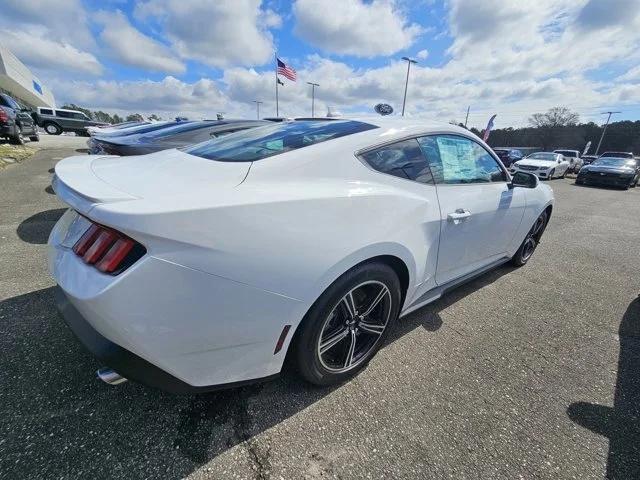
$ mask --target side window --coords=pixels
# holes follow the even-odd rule
[[[43,115],[53,115],[53,111],[49,109],[40,109],[40,113]]]
[[[507,180],[506,175],[496,160],[479,144],[462,136],[450,135],[436,135],[417,139],[429,160],[436,184],[453,184],[503,182]]]
[[[83,120],[88,120],[88,118],[84,115],[86,114],[80,113],[73,113],[72,115],[74,119]]]
[[[360,158],[377,171],[398,177],[407,179],[426,184],[433,184],[433,180],[428,162],[415,139],[411,139],[384,146],[360,155]]]
[[[63,118],[72,118],[73,114],[70,112],[62,111],[58,110],[57,112],[56,110],[56,116]]]

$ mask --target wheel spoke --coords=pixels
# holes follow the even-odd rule
[[[351,330],[351,340],[348,352],[345,360],[344,367],[345,368],[349,367],[353,363],[353,359],[355,351],[356,339],[356,335],[354,330]]]
[[[368,333],[374,334],[379,336],[383,333],[385,329],[385,325],[379,325],[361,321],[358,325],[359,328],[364,331]]]
[[[332,348],[345,338],[346,338],[350,331],[345,327],[320,344],[319,350],[321,355],[327,351]]]
[[[344,303],[348,313],[351,318],[355,317],[357,312],[354,299],[352,294],[352,290],[343,297],[342,302]]]
[[[388,293],[389,295],[389,290],[385,287],[387,286],[382,286],[380,291],[373,301],[371,303],[368,308],[367,307],[363,314],[362,312],[362,317],[365,317],[369,315],[380,302]]]

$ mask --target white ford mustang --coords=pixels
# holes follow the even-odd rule
[[[343,381],[365,366],[383,343],[395,319],[438,298],[447,290],[509,260],[520,266],[529,260],[551,215],[553,192],[530,173],[517,173],[513,179],[490,149],[470,132],[453,126],[431,127],[418,120],[382,118],[370,120],[320,120],[284,122],[237,133],[180,150],[170,150],[138,157],[82,156],[67,158],[56,165],[53,186],[60,199],[71,207],[52,230],[49,241],[50,269],[59,286],[59,308],[67,323],[89,350],[112,369],[101,374],[110,384],[130,379],[175,392],[207,390],[266,378],[279,373],[288,354],[304,378],[321,386]]]

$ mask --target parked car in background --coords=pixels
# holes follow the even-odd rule
[[[8,138],[13,144],[24,144],[24,138],[27,137],[32,141],[39,141],[39,136],[36,125],[30,114],[30,110],[20,105],[17,101],[7,94],[0,93],[0,137]]]
[[[638,183],[640,175],[640,167],[637,160],[633,159],[618,157],[600,157],[591,164],[583,167],[580,171],[576,179],[575,183],[579,185],[586,184],[591,184],[620,187],[626,189],[636,187]]]
[[[571,172],[578,172],[583,165],[583,162],[580,155],[581,152],[577,150],[558,149],[553,152],[558,153],[563,155],[570,163],[568,171]]]
[[[37,111],[33,115],[36,124],[44,129],[49,135],[59,135],[64,132],[72,132],[82,136],[88,136],[86,128],[92,126],[106,126],[110,124],[91,120],[86,114],[80,111],[54,108],[37,107]]]
[[[510,173],[515,173],[520,171],[534,174],[541,179],[564,178],[570,164],[568,160],[561,154],[552,152],[536,152],[513,164],[510,169]]]
[[[635,158],[633,152],[623,152],[607,151],[599,155],[599,158],[605,157],[622,158],[627,158],[631,159]]]
[[[584,155],[581,157],[583,161],[583,167],[584,165],[588,165],[590,164],[598,158],[598,156],[594,155]]]
[[[57,163],[52,185],[59,198],[72,208],[57,222],[49,238],[49,267],[60,288],[59,305],[64,318],[83,343],[111,369],[98,373],[107,382],[120,383],[124,377],[174,392],[203,391],[278,375],[287,356],[306,380],[319,385],[339,384],[362,370],[384,342],[398,316],[409,313],[439,298],[447,290],[508,261],[520,267],[531,258],[551,215],[554,193],[533,175],[519,172],[512,179],[490,148],[468,130],[448,125],[430,126],[417,119],[380,119],[280,122],[218,138],[183,149],[172,149],[131,159],[115,157],[75,156]]]
[[[95,138],[90,153],[99,154],[103,153],[124,156],[146,154],[163,150],[182,147],[202,142],[217,137],[243,130],[273,124],[269,121],[247,120],[206,120],[202,121],[182,122],[149,132],[135,134],[119,137]]]
[[[108,133],[127,128],[142,125],[153,123],[149,121],[129,121],[115,124],[109,124],[102,126],[94,126],[86,127],[87,132],[91,135],[96,134],[101,134]]]
[[[511,166],[511,164],[522,159],[524,156],[520,150],[507,148],[494,148],[493,150],[498,156],[507,168]]]
[[[98,152],[96,145],[100,142],[106,140],[107,142],[109,138],[121,137],[151,132],[157,130],[180,123],[188,123],[190,122],[162,121],[148,124],[136,125],[120,129],[112,130],[104,133],[92,135],[90,139],[87,142],[90,154]]]

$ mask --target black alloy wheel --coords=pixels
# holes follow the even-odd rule
[[[511,260],[512,264],[518,267],[525,265],[529,260],[533,254],[539,243],[546,227],[548,220],[548,216],[546,210],[541,213],[541,214],[536,220],[516,253]]]
[[[312,383],[325,386],[339,383],[351,377],[365,366],[381,346],[393,323],[399,315],[401,296],[401,289],[399,280],[392,268],[385,264],[377,263],[370,263],[357,266],[340,277],[322,294],[304,318],[294,341],[294,349],[297,366],[303,377]]]

